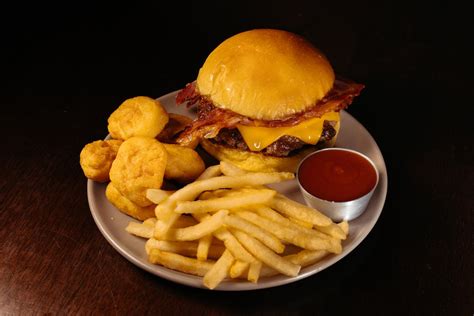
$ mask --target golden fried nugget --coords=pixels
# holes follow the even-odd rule
[[[105,182],[109,181],[109,172],[112,164],[117,154],[119,148],[122,143],[122,140],[98,140],[84,146],[80,154],[80,164],[86,177],[92,180],[100,182]]]
[[[189,183],[196,179],[205,169],[205,164],[197,152],[190,148],[172,144],[163,144],[168,154],[168,162],[165,171],[165,178],[168,179],[177,181],[181,183]]]
[[[147,189],[159,189],[163,182],[164,174],[168,159],[168,155],[166,149],[160,142],[153,138],[141,137],[133,137],[123,142],[113,163],[110,172],[110,178],[116,188],[127,198],[139,206],[145,207],[153,203],[146,198],[146,193]]]
[[[121,194],[117,189],[111,181],[106,188],[106,196],[109,201],[118,209],[122,212],[137,219],[142,221],[155,216],[154,211],[156,205],[152,205],[145,207],[141,207],[131,201]]]
[[[151,137],[154,138],[160,133],[168,122],[169,118],[167,113],[159,101],[146,97],[140,96],[125,100],[108,118],[108,129],[110,134],[113,138],[125,140],[135,136]]]
[[[192,123],[192,119],[186,116],[178,114],[172,113],[168,113],[169,117],[169,120],[164,129],[160,133],[157,137],[158,140],[163,143],[174,144],[177,135],[181,132],[189,125]]]

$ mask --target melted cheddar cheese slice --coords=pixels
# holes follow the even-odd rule
[[[257,127],[253,126],[237,125],[237,127],[247,145],[251,151],[261,151],[284,135],[294,136],[309,144],[314,145],[319,141],[323,128],[324,121],[334,121],[339,122],[340,117],[338,112],[329,112],[318,118],[314,118],[306,120],[295,126],[271,128],[267,127]]]

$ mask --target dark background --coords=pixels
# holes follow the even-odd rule
[[[83,2],[65,5],[19,3],[1,10],[1,27],[0,180],[0,313],[157,313],[237,314],[337,313],[470,315],[474,312],[473,243],[474,180],[472,110],[472,10],[454,5],[432,3],[420,4],[312,1],[159,3],[153,5],[119,4],[104,6]],[[337,73],[365,84],[366,88],[348,110],[372,133],[382,151],[388,169],[389,187],[387,201],[379,221],[366,240],[347,257],[332,267],[310,278],[277,288],[244,293],[211,292],[189,288],[163,280],[139,269],[124,259],[106,242],[93,222],[87,202],[86,181],[79,167],[79,151],[87,143],[107,135],[106,118],[124,99],[139,95],[157,97],[180,88],[194,79],[208,54],[224,39],[241,31],[261,27],[286,29],[304,36],[325,52]]]

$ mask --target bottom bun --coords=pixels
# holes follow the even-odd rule
[[[204,138],[201,142],[201,146],[212,156],[221,161],[229,162],[246,171],[259,172],[296,172],[299,162],[306,156],[317,149],[315,146],[304,150],[295,155],[287,157],[279,157],[267,156],[260,153],[244,151],[215,144]]]

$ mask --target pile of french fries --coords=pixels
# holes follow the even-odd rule
[[[151,189],[147,191],[147,198],[157,205],[155,212],[157,218],[150,218],[141,223],[131,221],[125,229],[132,234],[149,240],[144,244],[149,261],[171,269],[203,277],[203,285],[210,289],[216,288],[225,278],[244,279],[256,283],[260,277],[266,277],[281,274],[291,277],[297,276],[301,268],[313,264],[330,253],[339,254],[342,250],[341,241],[347,237],[349,226],[347,222],[336,224],[329,218],[316,210],[291,200],[264,185],[294,179],[294,173],[248,173],[229,163],[221,162],[220,165],[208,167],[197,180],[174,192]]]

